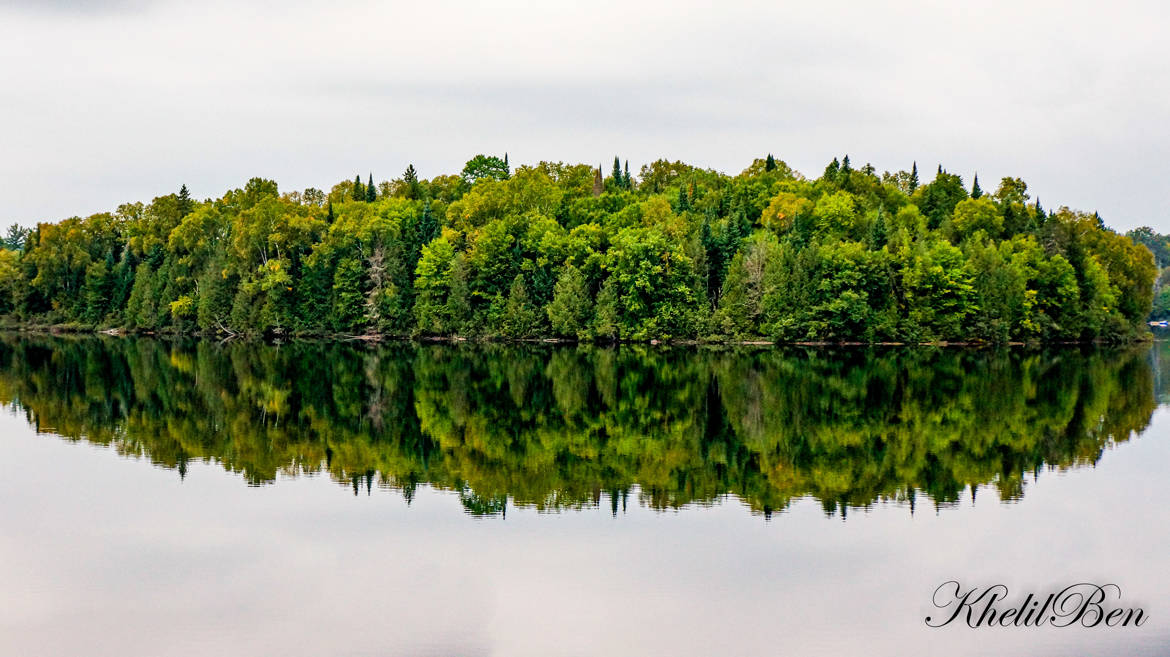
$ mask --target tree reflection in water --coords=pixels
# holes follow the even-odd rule
[[[1095,465],[1105,448],[1145,429],[1155,406],[1154,376],[1162,343],[1121,349],[1020,350],[699,348],[412,344],[361,346],[327,343],[258,344],[81,337],[0,336],[0,401],[22,411],[38,431],[112,447],[185,474],[190,460],[218,463],[257,486],[275,481],[278,475],[324,472],[358,492],[380,487],[397,489],[409,502],[420,484],[456,491],[469,514],[504,514],[509,503],[549,510],[604,505],[617,513],[632,497],[657,510],[736,497],[760,514],[783,510],[796,498],[812,496],[831,514],[888,500],[946,505],[979,485],[994,485],[1002,500],[1018,500],[1026,478],[1046,469]]]

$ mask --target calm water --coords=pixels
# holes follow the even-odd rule
[[[0,336],[0,583],[0,655],[938,655],[1170,655],[1170,517],[1165,508],[1170,492],[1170,345],[1045,351],[700,349],[439,345],[255,344]],[[1125,605],[1144,608],[1150,620],[1141,628],[928,628],[934,588],[950,579],[1046,594],[1077,582],[1117,583]]]

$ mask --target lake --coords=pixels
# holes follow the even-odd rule
[[[584,347],[531,344],[287,344],[1,334],[0,368],[0,654],[6,655],[1047,655],[1170,654],[1169,515],[1170,343],[1045,349]],[[1122,606],[1145,610],[1142,627],[928,627],[937,588],[953,579],[967,588],[1003,584],[1017,600],[1084,582],[1119,586]]]

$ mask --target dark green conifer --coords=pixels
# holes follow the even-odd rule
[[[369,181],[366,189],[366,193],[365,200],[368,202],[372,202],[376,201],[377,189],[374,184],[372,177],[372,172],[369,176]]]
[[[919,179],[917,170],[916,161],[914,161],[911,172],[910,177],[908,188],[911,194],[918,188],[919,184]]]
[[[765,162],[765,171],[769,172],[775,170],[776,166],[775,160],[772,154],[768,153]]]
[[[406,198],[412,200],[416,200],[420,195],[420,187],[416,171],[412,164],[409,164],[403,174],[404,189]]]
[[[616,155],[613,162],[612,174],[615,184],[619,189],[624,187],[619,159]]]
[[[351,195],[352,200],[359,201],[364,200],[366,195],[365,188],[360,179],[360,175],[354,177],[355,178]]]
[[[188,190],[187,186],[183,183],[178,195],[178,201],[180,216],[184,217],[193,210],[193,203]]]
[[[831,163],[826,168],[822,177],[827,181],[836,182],[840,171],[840,162],[835,156]]]
[[[972,199],[977,199],[981,197],[983,193],[979,184],[977,172],[974,177],[973,185],[972,190],[970,195]]]

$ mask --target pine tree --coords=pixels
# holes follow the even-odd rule
[[[573,264],[568,264],[563,269],[555,285],[553,298],[545,310],[554,331],[564,337],[588,339],[592,310],[592,304],[584,275]]]
[[[366,190],[365,200],[368,202],[372,202],[376,201],[377,189],[374,184],[372,177],[372,171],[369,175],[369,181]]]
[[[327,203],[327,214],[326,218],[327,224],[332,225],[335,220],[335,216],[331,199]]]
[[[333,292],[334,305],[333,312],[334,331],[349,332],[359,328],[364,314],[365,296],[362,291],[362,284],[365,277],[361,261],[357,257],[350,255],[341,258],[334,273]]]
[[[619,159],[616,155],[613,162],[612,177],[615,182],[616,187],[620,188],[624,187]]]
[[[463,254],[457,254],[450,267],[448,293],[445,310],[447,324],[444,328],[446,333],[457,335],[469,327],[472,314],[471,296],[468,281],[469,277],[465,260]]]
[[[632,181],[629,170],[628,158],[624,163],[624,188],[628,190],[632,189],[633,187]]]
[[[505,177],[510,176],[510,169],[508,153],[506,152],[503,162],[504,166]]]
[[[686,185],[680,185],[678,192],[678,196],[676,212],[681,213],[687,210],[689,206],[688,196],[686,192]]]
[[[838,179],[838,175],[840,171],[840,164],[837,158],[835,156],[831,163],[826,168],[823,175],[823,178],[828,181],[834,182]]]
[[[768,153],[765,162],[765,171],[768,172],[772,171],[776,169],[776,163],[773,155],[770,153]]]
[[[366,195],[365,188],[360,179],[360,175],[355,176],[351,199],[357,201],[364,201]]]
[[[418,230],[419,248],[433,241],[440,233],[439,226],[433,214],[430,201],[428,198],[424,204],[423,213],[420,220]]]
[[[419,195],[419,183],[416,171],[412,164],[408,164],[408,166],[404,172],[403,179],[405,189],[406,197],[411,200],[416,200]]]
[[[983,194],[983,193],[979,184],[977,172],[974,177],[973,185],[972,190],[970,196],[973,199],[979,199]]]
[[[189,214],[193,209],[193,204],[187,187],[184,183],[179,191],[178,198],[179,212],[181,217],[184,217]]]
[[[842,179],[847,180],[851,174],[852,170],[849,157],[846,153],[841,163],[840,170],[840,175]]]
[[[919,184],[919,180],[917,168],[916,161],[912,164],[912,169],[908,186],[909,192],[912,193],[918,188]]]
[[[615,279],[611,277],[602,285],[596,300],[595,315],[593,325],[593,334],[598,337],[610,339],[618,339],[621,334],[621,303],[620,294]]]
[[[539,315],[528,294],[522,274],[517,274],[512,282],[504,309],[502,332],[506,337],[515,338],[527,338],[535,335],[539,327]]]

